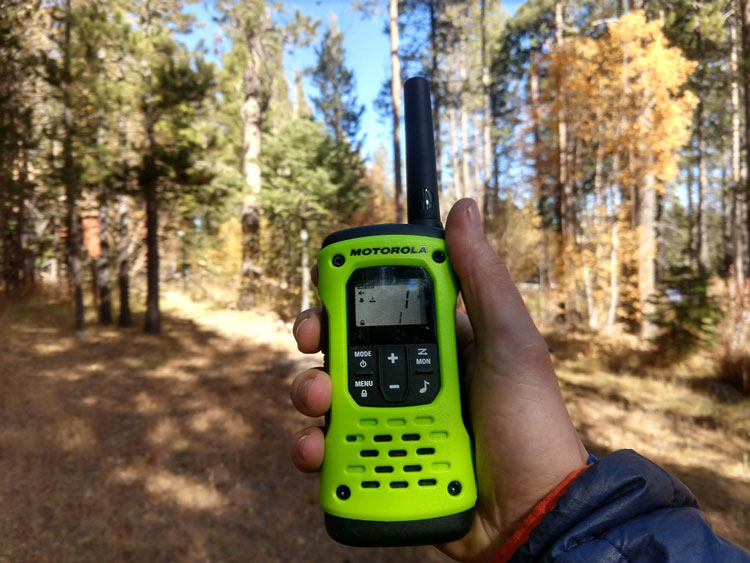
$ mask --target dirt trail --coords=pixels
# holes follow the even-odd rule
[[[305,358],[292,346],[288,327],[255,315],[200,307],[168,295],[163,336],[143,336],[139,329],[91,328],[85,338],[70,337],[67,306],[50,303],[8,305],[0,314],[0,562],[162,561],[179,562],[243,562],[448,561],[433,548],[356,550],[337,545],[326,537],[317,500],[317,477],[299,475],[287,458],[288,437],[307,422],[291,408],[287,389],[296,371],[320,362],[320,358]],[[750,473],[740,454],[750,452],[748,441],[658,412],[650,412],[600,392],[589,376],[564,365],[560,376],[572,413],[593,451],[600,454],[619,447],[632,446],[674,470],[699,495],[719,532],[746,546],[750,535]]]

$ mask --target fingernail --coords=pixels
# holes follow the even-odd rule
[[[294,338],[296,339],[299,331],[303,324],[308,321],[310,317],[309,316],[300,320],[294,328],[293,333]]]
[[[481,222],[478,208],[475,201],[472,201],[470,205],[466,208],[466,214],[469,222],[473,228],[481,230]]]

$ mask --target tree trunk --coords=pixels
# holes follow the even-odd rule
[[[100,253],[96,260],[96,282],[99,298],[99,323],[107,325],[113,322],[111,295],[110,266],[110,254],[109,191],[107,186],[102,183],[99,187],[99,208],[98,212],[100,241]]]
[[[708,253],[707,231],[705,222],[706,212],[707,173],[705,160],[706,150],[706,145],[704,136],[703,117],[703,101],[702,86],[700,86],[701,90],[701,96],[697,107],[696,118],[696,131],[698,143],[698,154],[697,154],[699,173],[698,178],[698,196],[696,220],[697,235],[696,238],[696,256],[698,267],[699,276],[705,276],[707,271]]]
[[[440,0],[430,0],[429,5],[430,29],[431,57],[431,62],[430,75],[432,98],[432,113],[437,169],[437,188],[438,194],[442,194],[442,167],[441,163],[442,149],[442,142],[440,124],[440,109],[442,100],[441,89],[438,81],[440,69],[439,68],[439,59],[438,55],[440,46],[437,44],[438,38],[438,20],[440,16],[439,4]]]
[[[451,107],[449,111],[449,130],[451,151],[451,163],[454,194],[454,199],[457,200],[463,198],[465,194],[465,192],[461,178],[458,161],[458,155],[457,122],[456,111],[455,107]]]
[[[616,216],[612,222],[611,235],[610,268],[610,301],[605,326],[607,328],[613,326],[617,317],[617,309],[619,302],[619,242],[618,219]]]
[[[686,213],[687,233],[688,237],[687,242],[687,249],[691,264],[694,264],[697,269],[696,251],[695,220],[693,189],[693,171],[691,162],[687,167],[687,179],[685,184],[686,192]]]
[[[745,85],[744,92],[744,111],[745,115],[744,126],[744,146],[746,147],[745,156],[746,161],[745,165],[744,214],[740,221],[744,223],[745,246],[744,269],[746,278],[750,272],[750,235],[750,0],[740,0],[741,14],[742,72],[743,81]]]
[[[6,173],[5,151],[0,149],[0,287],[3,287],[7,291],[10,287],[5,283],[8,265],[10,261],[10,254],[9,241],[6,235],[7,221],[7,206],[8,190],[7,186],[10,175]],[[1,120],[0,125],[4,125]]]
[[[16,287],[28,287],[29,283],[28,277],[27,256],[28,247],[26,238],[26,202],[30,195],[27,192],[30,186],[28,182],[28,149],[23,147],[20,151],[19,189],[17,204],[16,221],[16,232],[15,241],[16,245],[15,254],[15,268],[13,274],[13,282]]]
[[[259,161],[261,146],[261,135],[262,113],[260,104],[255,93],[250,92],[247,96],[242,107],[243,127],[243,173],[248,191],[243,200],[241,216],[243,239],[242,249],[243,253],[241,270],[242,276],[242,284],[239,304],[241,309],[249,309],[255,305],[262,278],[262,270],[260,264],[261,209],[259,199],[261,187],[261,175]]]
[[[132,319],[129,302],[129,279],[130,257],[130,241],[132,226],[132,220],[126,197],[120,194],[117,199],[117,209],[116,213],[117,217],[117,269],[119,296],[119,314],[118,325],[121,327],[128,327],[132,326]]]
[[[462,35],[459,41],[458,66],[459,64],[459,97],[458,101],[459,121],[459,138],[461,146],[461,178],[463,187],[466,194],[471,197],[476,197],[475,186],[472,185],[469,168],[469,153],[468,114],[466,106],[466,98],[465,93],[467,78],[467,73],[465,65],[465,42]]]
[[[66,216],[67,236],[67,257],[70,282],[74,293],[75,319],[75,330],[77,334],[82,333],[85,328],[82,279],[82,269],[80,253],[80,231],[77,210],[78,180],[73,157],[73,134],[72,99],[71,86],[72,82],[71,69],[71,29],[72,23],[71,0],[65,0],[65,7],[64,48],[63,90],[64,141],[63,139],[63,174],[66,191],[67,212]]]
[[[539,93],[539,70],[536,64],[536,52],[532,50],[529,56],[529,96],[533,138],[534,182],[535,194],[542,232],[540,239],[540,259],[539,270],[540,286],[543,296],[547,299],[551,288],[550,277],[549,251],[547,241],[546,231],[544,224],[543,210],[547,194],[544,191],[544,183],[541,152]]]
[[[300,232],[301,256],[301,310],[303,311],[310,308],[310,284],[309,251],[308,242],[309,238],[306,221],[303,220]]]
[[[239,302],[240,309],[248,309],[256,305],[256,298],[259,293],[262,280],[261,253],[261,221],[262,211],[260,203],[261,182],[260,158],[262,147],[262,138],[261,133],[268,103],[268,88],[263,88],[265,58],[267,50],[263,45],[270,23],[268,14],[264,11],[257,26],[245,30],[245,36],[248,58],[243,77],[243,92],[244,98],[241,110],[241,116],[243,123],[243,140],[242,171],[247,190],[244,196],[241,212],[241,220],[243,237],[241,274],[242,278]]]
[[[722,257],[720,269],[720,273],[725,279],[733,261],[732,240],[732,227],[733,211],[731,201],[731,197],[732,189],[730,177],[730,153],[726,150],[722,152],[721,177],[721,226],[722,248]]]
[[[656,307],[652,301],[655,291],[655,273],[656,239],[655,233],[656,221],[656,196],[655,179],[653,174],[647,174],[638,192],[637,218],[638,222],[637,234],[638,238],[638,286],[642,317],[641,328],[641,338],[650,339],[656,335],[657,328],[652,319]]]
[[[161,319],[159,303],[159,257],[158,224],[159,213],[158,202],[158,174],[156,169],[155,154],[156,148],[153,119],[148,108],[145,115],[146,123],[146,142],[141,182],[146,203],[146,236],[147,258],[147,306],[144,329],[147,334],[159,334],[161,330]]]
[[[484,179],[484,215],[488,218],[492,192],[490,179],[491,177],[491,122],[492,120],[490,98],[490,75],[488,57],[487,34],[486,9],[487,0],[482,0],[481,7],[481,56],[482,74],[483,106],[482,122]]]
[[[744,286],[745,272],[745,254],[748,250],[745,244],[745,231],[743,227],[744,212],[741,167],[740,112],[738,67],[739,49],[737,37],[737,29],[738,17],[736,13],[730,17],[730,53],[731,109],[732,115],[731,120],[732,142],[731,154],[732,188],[732,217],[734,248],[733,261],[736,287],[740,288]]]
[[[558,231],[559,237],[557,278],[558,286],[560,293],[561,315],[566,321],[570,321],[574,316],[574,311],[570,310],[574,301],[571,297],[571,285],[574,280],[574,266],[571,259],[571,254],[575,244],[575,223],[572,193],[572,184],[569,179],[568,168],[569,154],[567,134],[567,119],[561,82],[563,77],[558,76],[556,83],[556,97],[558,102],[557,121],[557,138],[558,142],[557,163],[557,200],[556,209],[558,217]],[[558,50],[562,50],[564,46],[565,11],[562,0],[555,0],[555,42]]]
[[[394,176],[396,223],[402,223],[404,218],[403,199],[403,189],[401,175],[400,123],[401,76],[400,61],[398,51],[399,47],[398,6],[398,0],[389,0],[389,25],[391,60],[391,88],[393,119]]]

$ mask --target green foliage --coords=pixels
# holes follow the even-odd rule
[[[267,240],[265,244],[265,270],[276,301],[284,312],[294,307],[301,278],[300,266],[302,253],[308,252],[313,255],[327,233],[343,227],[355,213],[361,211],[368,200],[370,187],[363,182],[364,169],[359,155],[353,155],[347,143],[337,143],[326,131],[322,124],[303,118],[294,118],[281,125],[278,129],[264,135],[261,161],[262,179],[261,201],[268,224]],[[304,247],[300,235],[305,230],[310,238]]]
[[[321,124],[307,119],[293,118],[274,131],[263,136],[262,170],[263,176],[262,198],[265,215],[274,227],[289,232],[290,227],[298,229],[304,221],[311,228],[320,232],[333,230],[337,224],[344,224],[347,218],[358,210],[368,189],[361,182],[364,172],[360,162],[352,161],[347,146],[338,143],[328,135]]]
[[[718,344],[719,332],[716,327],[722,315],[719,300],[710,294],[709,279],[695,274],[688,266],[675,267],[663,280],[659,292],[654,300],[655,310],[651,320],[661,331],[654,339],[655,344],[667,360],[680,360],[697,349],[713,348]]]
[[[318,64],[312,69],[313,84],[318,88],[319,95],[313,99],[314,106],[321,115],[324,122],[337,142],[342,142],[346,139],[354,148],[359,146],[358,138],[361,117],[365,107],[357,102],[353,72],[344,65],[343,35],[337,26],[335,18],[332,18],[330,26],[316,51]]]

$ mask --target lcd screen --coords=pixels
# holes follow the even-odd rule
[[[355,321],[357,326],[419,325],[427,323],[426,315],[424,281],[420,279],[402,279],[390,284],[359,285],[355,286]]]

